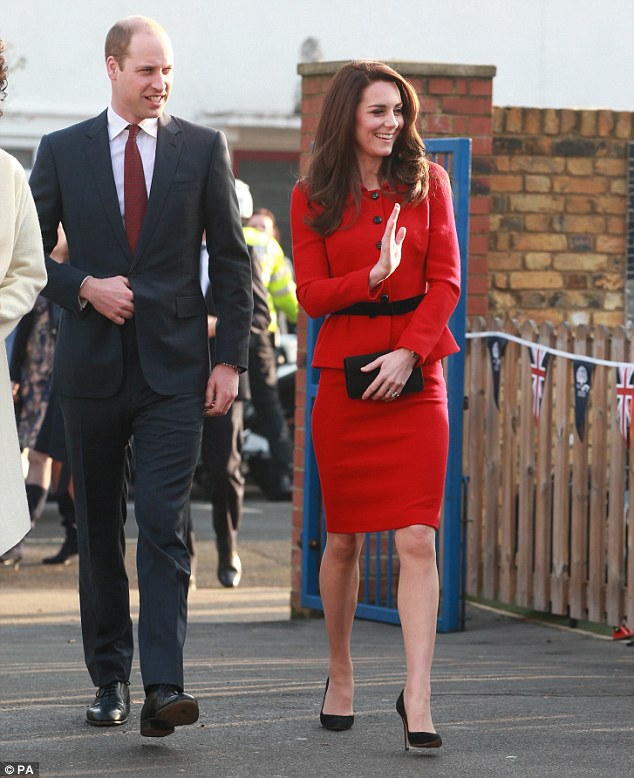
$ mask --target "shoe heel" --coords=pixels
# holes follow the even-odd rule
[[[404,733],[404,748],[405,752],[410,750],[409,742],[407,734],[407,726],[405,720],[402,720]]]
[[[164,722],[157,718],[142,721],[140,725],[140,734],[145,737],[164,737],[174,733],[174,727]]]
[[[396,707],[397,712],[402,720],[404,736],[404,747],[405,751],[409,751],[409,744],[408,733],[407,720],[404,707],[403,693],[402,691],[397,700]]]
[[[402,720],[404,729],[404,736],[405,750],[409,751],[411,746],[418,748],[438,748],[442,746],[442,739],[438,733],[418,732],[411,732],[408,727],[407,715],[404,703],[404,689],[399,696],[396,703],[396,709]]]

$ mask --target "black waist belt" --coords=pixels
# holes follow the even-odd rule
[[[366,316],[373,318],[380,316],[390,316],[407,313],[416,309],[426,295],[422,294],[417,296],[391,302],[386,299],[379,302],[360,302],[334,312],[330,315],[353,315]]]

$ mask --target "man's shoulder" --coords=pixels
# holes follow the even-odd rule
[[[107,130],[107,116],[105,111],[96,116],[82,121],[64,128],[47,133],[45,137],[52,143],[62,142],[84,136],[93,134],[101,129]]]
[[[214,128],[189,121],[180,117],[177,117],[170,114],[169,116],[165,115],[163,123],[166,127],[172,124],[185,135],[202,139],[214,141],[222,132]]]

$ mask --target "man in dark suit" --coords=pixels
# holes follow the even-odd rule
[[[45,294],[64,308],[57,343],[54,374],[63,409],[75,490],[80,559],[80,600],[85,659],[98,693],[87,713],[88,722],[99,727],[125,723],[129,717],[129,684],[133,647],[124,535],[127,449],[133,436],[135,453],[135,512],[138,525],[137,564],[140,597],[139,654],[146,699],[141,714],[141,735],[160,737],[198,719],[198,702],[183,690],[183,661],[190,563],[186,545],[185,511],[199,448],[203,415],[226,415],[237,393],[238,374],[246,368],[252,305],[250,262],[243,238],[226,143],[222,133],[169,116],[163,111],[172,87],[173,54],[169,38],[161,26],[146,17],[130,17],[114,24],[106,39],[106,67],[112,90],[111,106],[96,118],[42,138],[31,178],[47,254],[54,246],[60,221],[67,235],[70,258],[68,266],[47,260],[49,279]],[[209,267],[218,319],[214,367],[209,374],[206,308],[199,281],[199,252],[204,229],[212,257]]]

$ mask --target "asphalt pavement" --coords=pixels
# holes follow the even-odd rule
[[[433,712],[445,745],[439,750],[404,751],[401,722],[393,708],[405,677],[401,632],[394,626],[358,620],[353,633],[356,685],[354,728],[343,734],[324,731],[318,721],[327,667],[323,619],[291,620],[289,605],[291,511],[288,503],[268,503],[249,493],[240,546],[245,573],[238,590],[224,590],[215,579],[216,560],[207,504],[194,503],[194,522],[199,543],[198,587],[190,596],[190,620],[185,655],[186,687],[200,700],[200,722],[160,739],[141,738],[138,730],[143,691],[137,662],[131,679],[132,713],[128,725],[103,729],[87,726],[84,715],[95,694],[83,662],[76,587],[77,563],[54,569],[38,563],[61,543],[61,529],[52,505],[27,541],[27,553],[20,570],[0,568],[0,645],[3,683],[0,698],[0,776],[9,762],[17,775],[36,774],[23,766],[38,763],[40,776],[130,776],[299,777],[480,776],[572,777],[634,775],[634,648],[591,633],[546,624],[469,604],[466,632],[438,635],[433,674]],[[134,571],[135,525],[131,518],[127,531],[134,614],[137,607]]]

